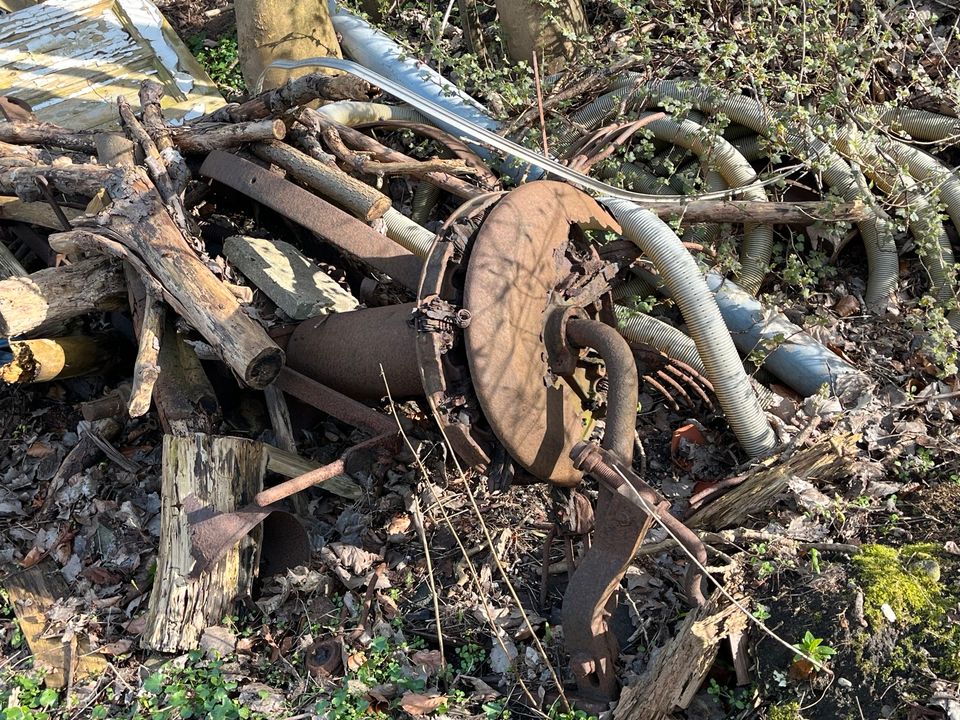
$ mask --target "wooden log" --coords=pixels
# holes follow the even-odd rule
[[[843,433],[824,436],[809,447],[798,450],[787,457],[779,454],[763,460],[757,467],[749,471],[744,480],[726,494],[711,502],[691,516],[685,523],[691,528],[706,529],[719,529],[744,525],[751,515],[765,511],[779,494],[783,492],[792,477],[812,481],[826,481],[836,478],[846,472],[852,459],[858,456],[857,444],[861,438],[860,433]]]
[[[661,202],[644,203],[642,207],[651,211],[663,218],[680,219],[687,223],[711,222],[716,223],[735,223],[811,225],[817,222],[859,222],[873,217],[873,211],[862,202],[840,203],[829,201],[777,202],[738,200],[693,200],[686,203],[666,200]]]
[[[15,197],[1,196],[0,201],[0,219],[29,223],[50,229],[61,230],[62,226],[60,220],[49,204],[42,202],[25,202]],[[81,215],[82,211],[71,208],[62,208],[65,215],[71,221]]]
[[[304,105],[319,99],[368,101],[379,92],[365,81],[348,74],[332,76],[324,73],[314,72],[288,81],[283,85],[274,89],[269,89],[241,104],[228,105],[200,119],[199,124],[206,121],[221,122],[238,122],[256,120],[283,114],[296,107]]]
[[[243,539],[197,579],[188,578],[193,565],[188,517],[182,510],[182,500],[193,494],[202,506],[229,512],[247,505],[262,488],[267,456],[261,444],[247,439],[193,434],[182,437],[164,436],[161,493],[161,524],[157,567],[146,626],[141,642],[144,648],[162,652],[173,652],[197,648],[202,633],[208,627],[220,624],[224,616],[229,615],[237,598],[247,596],[251,591],[256,553],[256,542],[250,535]]]
[[[120,308],[125,286],[122,271],[118,263],[105,258],[94,258],[63,267],[41,270],[30,275],[0,281],[0,337],[18,337],[88,313]]]
[[[138,351],[135,363],[127,414],[132,418],[139,417],[149,412],[153,391],[161,371],[158,361],[166,315],[162,301],[152,293],[146,293],[142,317],[138,330]]]
[[[20,262],[9,249],[6,244],[0,241],[0,280],[12,277],[25,276],[29,274]]]
[[[243,312],[237,299],[196,255],[178,226],[167,212],[161,199],[140,169],[127,170],[111,169],[104,186],[114,202],[96,220],[116,242],[121,242],[139,257],[162,288],[165,301],[204,337],[245,384],[260,389],[273,381],[283,364],[283,353],[259,324]],[[57,238],[77,236],[81,231],[60,234]]]
[[[112,355],[103,340],[87,336],[74,336],[52,339],[9,341],[9,351],[12,357],[8,362],[0,366],[0,380],[9,384],[26,384],[67,379],[93,373],[103,368]]]
[[[189,232],[186,213],[180,194],[181,189],[168,171],[167,164],[155,143],[141,123],[137,119],[125,98],[117,97],[117,103],[122,123],[130,133],[133,139],[142,149],[145,155],[144,163],[153,182],[179,228],[185,233]]]
[[[716,591],[706,604],[689,612],[674,636],[660,649],[639,679],[624,689],[613,716],[618,720],[641,718],[648,720],[662,720],[672,715],[675,709],[688,707],[702,684],[716,657],[721,641],[733,632],[742,632],[746,625],[746,616]]]
[[[182,153],[206,154],[216,149],[228,149],[237,147],[243,144],[284,139],[286,135],[286,126],[281,119],[267,119],[259,121],[245,122],[233,124],[200,125],[180,131],[173,130],[173,140]]]
[[[109,166],[133,167],[135,163],[134,143],[120,132],[100,132],[94,138],[96,154],[100,163]]]
[[[220,408],[215,392],[195,352],[184,340],[176,330],[173,319],[167,314],[157,361],[162,370],[154,387],[152,398],[165,433],[177,436],[184,436],[194,433],[211,433],[220,422]],[[132,270],[127,270],[130,305],[137,332],[142,327],[146,302],[146,291],[143,284]]]
[[[66,195],[79,195],[92,198],[101,190],[109,172],[107,168],[94,164],[72,164],[63,166],[51,165],[33,165],[0,169],[0,194],[13,195],[24,201],[42,200],[43,196],[35,181],[38,176],[46,178],[53,189]],[[1,122],[0,129],[5,125]]]
[[[161,101],[164,94],[164,87],[155,81],[148,79],[142,82],[138,95],[140,103],[144,127],[156,146],[170,178],[175,193],[179,195],[183,192],[191,178],[191,174],[181,153],[174,145],[170,130],[164,121],[161,106]]]
[[[298,454],[269,445],[265,445],[265,450],[268,454],[267,467],[269,471],[290,478],[298,477],[321,467],[320,463],[304,458]],[[355,500],[362,496],[363,492],[359,485],[346,474],[341,474],[328,479],[319,487],[328,492],[350,500]]]
[[[282,168],[291,176],[330,200],[340,205],[361,219],[368,222],[381,217],[391,206],[391,200],[378,190],[343,172],[327,165],[286,144],[278,142],[256,143],[252,148],[254,154]]]
[[[105,419],[121,417],[125,414],[130,392],[130,383],[123,383],[107,394],[97,399],[81,403],[80,410],[85,421],[96,422]]]
[[[275,383],[264,388],[266,404],[277,446],[283,450],[296,453],[296,445],[288,406],[282,392]]]
[[[92,651],[89,640],[81,633],[64,643],[64,632],[58,633],[52,628],[46,614],[71,595],[59,570],[51,561],[44,561],[9,575],[3,583],[21,631],[34,658],[34,667],[45,671],[43,682],[49,689],[69,686],[72,682],[96,678],[106,672],[107,662],[101,654]]]
[[[39,145],[59,147],[87,155],[100,155],[99,138],[108,134],[97,130],[74,130],[47,123],[5,122],[0,124],[0,157],[26,161],[30,164],[49,163],[55,156],[30,146]],[[284,137],[276,124],[279,120],[268,119],[261,122],[251,122],[240,125],[238,130],[232,130],[234,120],[217,124],[208,123],[168,129],[172,147],[186,153],[202,153],[210,150],[234,147],[240,144],[259,140],[280,139]],[[257,119],[268,118],[268,112]],[[4,148],[18,148],[5,152]],[[333,81],[342,78],[328,78]],[[255,118],[243,118],[250,121]],[[115,164],[102,160],[106,164]]]

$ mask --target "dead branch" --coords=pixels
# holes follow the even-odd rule
[[[81,261],[69,266],[42,270],[27,276],[10,278],[0,282],[0,337],[17,337],[92,312],[118,308],[125,286],[120,265],[103,257]]]
[[[346,74],[333,76],[318,72],[291,79],[279,88],[268,90],[240,105],[228,105],[201,119],[200,121],[227,122],[236,122],[254,120],[282,114],[296,107],[301,106],[319,99],[334,100],[350,100],[367,101],[379,93],[367,82]]]
[[[391,200],[379,191],[336,168],[332,168],[288,145],[275,141],[255,144],[252,148],[254,154],[284,169],[289,175],[368,222],[382,216],[391,206]]]

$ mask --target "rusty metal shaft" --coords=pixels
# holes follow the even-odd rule
[[[627,497],[641,498],[643,504],[654,510],[658,519],[697,560],[701,565],[705,565],[707,561],[706,547],[696,533],[667,511],[661,509],[666,507],[667,503],[655,490],[634,473],[632,469],[620,463],[614,454],[592,443],[582,442],[574,448],[575,465],[580,469],[593,476],[604,485]],[[702,605],[705,601],[702,591],[703,574],[696,565],[689,565],[685,585],[688,597],[695,605]]]
[[[596,511],[597,523],[592,545],[582,558],[566,589],[562,609],[564,635],[581,696],[598,700],[611,700],[617,695],[616,661],[618,656],[618,643],[607,621],[620,581],[650,525],[651,517],[639,507],[624,500],[608,485],[601,488]],[[628,466],[632,463],[639,382],[635,361],[629,345],[614,328],[599,321],[572,319],[567,323],[566,338],[572,345],[592,348],[604,361],[609,381],[606,424],[603,443],[606,449]],[[577,454],[571,453],[576,466]]]

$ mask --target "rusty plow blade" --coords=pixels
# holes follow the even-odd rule
[[[187,516],[190,530],[191,550],[195,563],[189,577],[198,578],[214,564],[225,556],[240,540],[273,512],[281,508],[273,504],[309,487],[323,483],[345,472],[347,460],[356,452],[372,449],[385,450],[398,437],[394,431],[380,435],[351,447],[338,460],[257,493],[252,503],[232,512],[218,511],[203,505],[195,495],[186,496],[182,504]]]

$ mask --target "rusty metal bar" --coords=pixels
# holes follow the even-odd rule
[[[357,427],[369,430],[376,434],[385,434],[396,428],[394,421],[388,417],[288,367],[283,367],[275,383],[282,391],[316,408],[341,421]]]
[[[310,192],[250,162],[230,153],[216,150],[209,154],[200,169],[201,175],[218,181],[270,208],[318,235],[339,249],[362,260],[412,291],[417,290],[422,265],[420,259],[352,216]]]
[[[573,671],[581,695],[589,699],[607,700],[615,698],[618,689],[616,666],[618,643],[607,621],[609,600],[618,589],[620,581],[652,522],[647,512],[619,497],[613,488],[601,486],[596,513],[597,524],[592,544],[582,558],[565,591],[562,609],[564,633]],[[603,359],[609,380],[606,423],[602,445],[628,467],[632,464],[639,383],[636,365],[630,346],[613,327],[596,320],[570,319],[566,326],[566,339],[576,347],[592,347]]]

